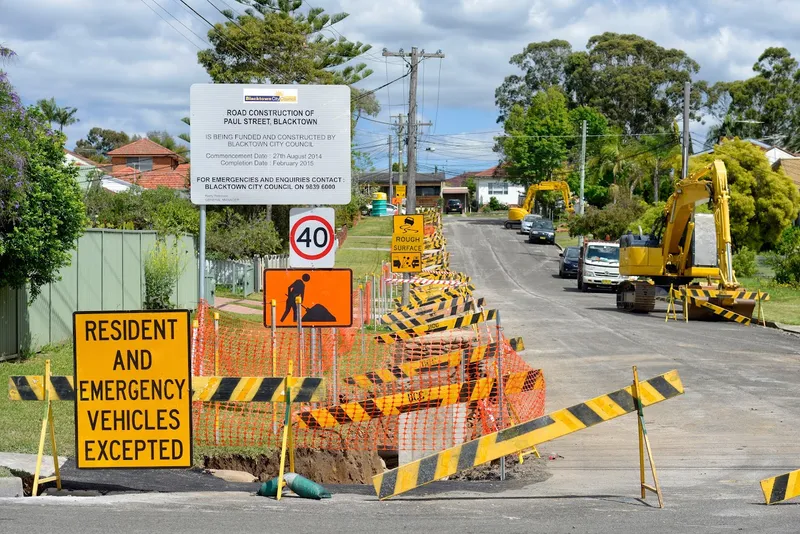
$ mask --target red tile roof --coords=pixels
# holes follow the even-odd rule
[[[183,164],[174,169],[167,167],[150,171],[138,171],[126,166],[118,165],[109,173],[115,178],[121,179],[147,189],[155,189],[160,186],[178,190],[189,190],[190,164]]]
[[[472,174],[473,177],[479,178],[486,177],[505,176],[505,171],[498,166],[494,166],[492,168]]]
[[[80,155],[74,152],[64,148],[64,152],[70,155],[85,164],[96,167],[102,165],[99,163],[94,161]]]
[[[147,138],[143,138],[108,152],[107,155],[112,156],[174,156],[179,159],[181,157],[174,152]]]

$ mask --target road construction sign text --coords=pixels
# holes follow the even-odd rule
[[[424,239],[422,235],[399,235],[396,234],[392,236],[391,253],[410,253],[408,252],[421,253],[424,251]]]
[[[77,468],[123,468],[190,467],[192,463],[190,336],[190,318],[187,310],[171,311],[137,312],[77,312],[73,315],[74,341],[76,448]]]

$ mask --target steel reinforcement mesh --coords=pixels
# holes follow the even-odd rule
[[[263,324],[221,316],[219,320],[204,301],[198,306],[197,327],[193,335],[193,375],[198,376],[286,376],[291,360],[294,376],[325,378],[323,401],[291,405],[296,446],[336,450],[436,451],[544,414],[545,382],[542,373],[522,360],[492,322],[388,344],[376,343],[376,332],[355,322],[353,328],[327,329],[277,329],[275,336]],[[286,405],[260,402],[195,402],[193,412],[195,442],[199,445],[226,447],[280,447]],[[499,406],[498,373],[503,374],[503,408]]]

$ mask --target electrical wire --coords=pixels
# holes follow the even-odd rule
[[[174,26],[166,19],[151,6],[144,1],[146,0],[139,0],[152,11],[178,33],[188,42],[194,46],[199,50],[203,49],[199,46],[179,30]]]
[[[440,57],[439,62],[439,67],[437,79],[437,87],[436,108],[435,117],[433,123],[433,135],[435,135],[438,120],[438,116],[440,99],[441,77],[442,60]]]

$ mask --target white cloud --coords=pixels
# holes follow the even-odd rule
[[[713,81],[751,76],[752,65],[767,46],[785,46],[800,57],[800,35],[796,31],[800,16],[795,0],[775,0],[767,10],[757,3],[735,0],[662,1],[540,0],[310,0],[310,4],[333,12],[346,11],[351,15],[335,28],[349,38],[374,45],[364,59],[375,72],[360,86],[373,88],[404,73],[405,66],[398,58],[383,59],[381,49],[410,51],[412,46],[445,53],[439,78],[439,60],[431,60],[420,79],[419,96],[425,95],[424,119],[433,120],[438,88],[440,109],[454,112],[441,114],[438,132],[494,129],[492,115],[495,89],[513,69],[507,61],[531,42],[560,38],[568,40],[576,50],[584,50],[588,37],[607,31],[640,34],[666,47],[681,48],[702,65],[699,77]],[[77,107],[81,122],[66,129],[72,144],[94,125],[140,133],[157,128],[176,133],[188,130],[179,120],[188,113],[190,84],[208,81],[208,76],[197,63],[195,45],[207,46],[180,23],[205,39],[209,27],[175,0],[27,0],[0,0],[0,42],[16,51],[20,57],[5,68],[27,103],[54,95],[60,104]],[[407,81],[376,93],[384,108],[378,120],[389,121],[389,116],[404,110],[400,105],[407,99]],[[205,0],[186,0],[213,23],[222,18]],[[476,157],[487,157],[486,145],[462,143],[460,149]],[[244,8],[233,0],[211,0],[222,9],[228,4],[240,11]],[[386,126],[364,123],[363,128],[387,133]],[[169,21],[175,28],[169,27],[154,11]],[[172,19],[159,5],[180,20]]]

